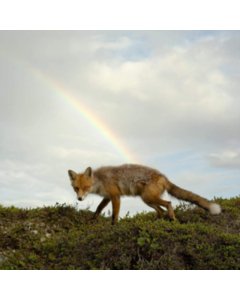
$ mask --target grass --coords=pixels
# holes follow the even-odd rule
[[[126,269],[172,269],[240,269],[240,197],[228,199],[215,199],[222,207],[223,211],[221,215],[213,216],[200,209],[192,206],[181,205],[175,209],[178,222],[170,222],[167,218],[157,219],[154,213],[142,213],[131,217],[127,216],[121,219],[117,225],[112,226],[109,218],[102,216],[96,221],[91,220],[93,213],[88,210],[81,211],[71,206],[55,204],[55,206],[32,209],[22,209],[14,207],[6,207],[0,206],[0,269],[59,269]]]

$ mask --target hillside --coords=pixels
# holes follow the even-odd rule
[[[132,217],[127,216],[121,219],[117,225],[112,226],[108,217],[101,216],[98,221],[91,221],[92,211],[79,211],[70,206],[57,204],[52,207],[46,207],[34,209],[22,209],[14,207],[6,207],[0,206],[0,269],[240,269],[240,197],[229,199],[215,199],[223,207],[222,215],[212,216],[201,209],[192,206],[180,205],[176,210],[177,222],[170,222],[166,217],[160,220],[156,219],[155,213],[142,213]]]

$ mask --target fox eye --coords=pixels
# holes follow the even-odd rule
[[[79,190],[79,188],[78,187],[74,187],[75,192],[78,192]]]

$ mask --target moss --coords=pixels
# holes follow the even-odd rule
[[[213,217],[201,209],[192,206],[180,205],[176,210],[177,222],[170,222],[167,218],[157,219],[154,213],[142,213],[131,217],[127,216],[121,219],[117,225],[112,226],[110,218],[101,217],[96,221],[91,220],[93,213],[89,211],[80,211],[71,206],[55,204],[55,206],[32,209],[22,209],[14,207],[6,207],[0,206],[0,269],[7,269],[240,269],[240,197],[230,199],[215,199],[223,208],[222,214]]]

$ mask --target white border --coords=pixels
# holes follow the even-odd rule
[[[9,0],[1,3],[0,18],[0,29],[13,30],[18,29],[29,29],[33,30],[40,29],[79,29],[102,30],[106,29],[123,30],[135,30],[143,29],[147,30],[166,29],[239,29],[240,22],[238,4],[237,0],[215,1],[203,0],[199,1],[185,0],[180,1],[174,0],[162,1],[158,0],[138,1],[123,0],[118,2],[111,0],[66,1],[46,0],[37,1],[27,0]],[[201,299],[209,298],[216,299],[216,297],[235,299],[238,292],[238,278],[239,272],[229,271],[102,271],[0,271],[1,293],[3,299],[74,299],[78,297],[84,299],[118,299],[150,299],[167,297],[167,299]]]
[[[188,300],[217,299],[217,297],[224,299],[235,299],[238,294],[238,285],[239,271],[1,271],[0,274],[2,299],[6,299],[10,300],[15,299],[21,300],[44,299],[102,299],[106,300],[141,299],[181,299]]]
[[[160,0],[123,0],[119,1],[109,0],[90,0],[86,1],[76,0],[20,0],[8,0],[1,3],[0,16],[0,29],[65,29],[70,30],[74,29],[103,30],[107,29],[124,30],[132,30],[181,29],[236,29],[240,27],[238,0],[219,1],[203,0],[199,1],[187,0],[170,0],[166,1]]]

